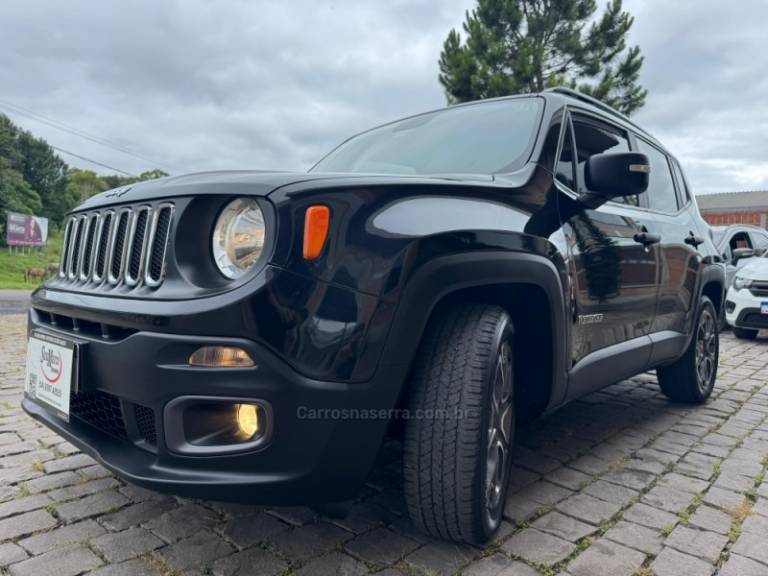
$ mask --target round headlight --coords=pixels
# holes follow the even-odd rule
[[[232,279],[239,278],[254,266],[262,252],[265,235],[265,226],[263,213],[255,200],[251,198],[239,198],[229,203],[221,213],[216,223],[213,234],[212,245],[213,257],[218,268],[225,277]]]

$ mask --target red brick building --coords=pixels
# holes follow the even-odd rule
[[[697,195],[697,201],[701,214],[710,225],[749,224],[759,226],[763,228],[768,228],[768,191],[752,191],[750,192],[735,192]]]

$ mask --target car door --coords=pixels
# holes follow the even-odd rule
[[[646,196],[649,210],[655,215],[652,229],[661,239],[659,246],[659,293],[655,317],[651,329],[652,335],[669,331],[682,335],[687,333],[686,324],[692,313],[702,259],[697,247],[704,242],[695,226],[693,208],[681,174],[676,180],[670,157],[654,144],[639,136],[635,138],[637,150],[648,156],[651,169],[648,189]],[[678,351],[672,346],[668,352],[674,356]],[[684,339],[678,337],[677,342],[682,344]],[[676,337],[669,333],[670,338]]]
[[[569,174],[568,161],[561,158],[556,179],[568,193],[561,195],[559,204],[563,231],[567,240],[572,291],[573,316],[571,361],[574,365],[591,354],[641,338],[649,333],[656,309],[657,289],[657,252],[648,231],[651,226],[651,215],[638,207],[638,197],[621,198],[594,209],[586,208],[573,199],[587,192],[584,175],[587,160],[593,155],[608,152],[630,151],[630,141],[626,131],[602,119],[573,111],[571,127],[565,139],[572,138],[570,144],[574,173]],[[642,361],[637,362],[637,370],[643,370]],[[564,142],[563,151],[567,150],[569,142]]]

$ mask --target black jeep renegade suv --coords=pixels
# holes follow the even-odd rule
[[[504,505],[515,425],[624,378],[655,368],[662,391],[673,401],[704,402],[716,379],[724,268],[676,159],[646,132],[605,105],[564,89],[549,92],[473,103],[422,114],[367,131],[344,142],[307,173],[211,172],[145,182],[95,195],[74,210],[67,222],[60,272],[34,293],[30,313],[30,350],[24,409],[128,481],[174,494],[279,505],[339,502],[354,496],[371,469],[386,431],[403,432],[404,490],[410,515],[418,527],[438,537],[477,543],[487,540],[499,525]]]

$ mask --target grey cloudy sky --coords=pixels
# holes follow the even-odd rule
[[[24,127],[57,146],[132,173],[159,167],[173,173],[230,168],[304,170],[347,135],[392,119],[445,105],[444,95],[437,81],[437,57],[448,29],[460,25],[473,0],[225,1],[194,0],[125,2],[36,0],[4,2],[0,28],[0,110]],[[663,141],[681,160],[697,192],[768,188],[767,136],[768,132],[768,52],[765,41],[768,4],[763,0],[740,0],[726,4],[719,0],[625,0],[636,19],[631,41],[640,45],[646,58],[642,79],[651,94],[636,120]],[[61,131],[8,109],[9,103],[121,145],[155,162],[140,160]],[[69,156],[63,156],[72,166],[95,167]]]

